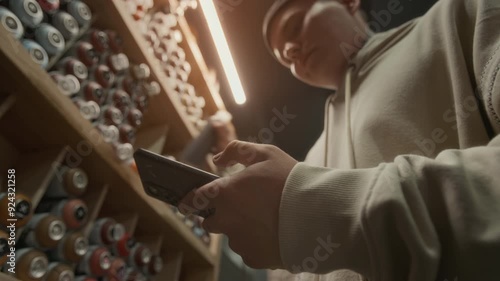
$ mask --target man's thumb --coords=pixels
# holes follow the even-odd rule
[[[269,159],[270,154],[268,149],[263,145],[240,141],[235,140],[235,141],[230,142],[228,146],[220,153],[214,156],[213,159],[214,163],[218,166],[231,166],[238,163],[248,166]]]

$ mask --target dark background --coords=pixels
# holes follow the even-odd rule
[[[295,79],[289,71],[277,63],[266,50],[262,37],[262,22],[265,14],[272,2],[271,0],[213,0],[219,8],[219,13],[234,60],[247,96],[247,102],[242,106],[235,104],[225,76],[223,72],[209,32],[204,23],[204,18],[200,8],[185,14],[198,37],[199,44],[208,65],[216,69],[219,76],[221,87],[221,94],[228,109],[234,116],[234,122],[240,140],[258,139],[262,142],[269,142],[278,146],[298,160],[303,160],[309,150],[321,133],[323,129],[324,102],[329,92],[324,90],[308,86]],[[437,0],[399,0],[403,12],[380,21],[375,20],[387,10],[389,2],[398,0],[373,0],[362,2],[362,6],[370,21],[382,22],[380,31],[388,30],[423,14],[434,4]],[[270,134],[258,135],[265,128],[269,128],[269,122],[274,117],[273,108],[281,112],[285,106],[288,113],[297,115],[283,131],[275,133],[270,140]]]

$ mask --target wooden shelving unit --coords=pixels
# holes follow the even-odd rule
[[[95,218],[105,214],[115,216],[126,225],[127,230],[137,234],[145,242],[165,257],[166,269],[154,280],[194,280],[217,281],[220,252],[219,235],[213,235],[211,247],[204,245],[165,204],[146,195],[136,172],[128,165],[118,160],[111,146],[103,141],[99,134],[87,120],[83,119],[69,98],[63,95],[47,73],[33,62],[20,43],[0,27],[0,71],[4,74],[0,78],[2,89],[0,96],[0,152],[5,155],[8,163],[22,163],[23,155],[41,155],[41,163],[51,163],[62,160],[63,153],[72,155],[80,168],[84,169],[91,179],[89,192],[83,198],[89,203],[90,217]],[[124,40],[124,51],[132,62],[145,62],[151,67],[153,79],[160,83],[162,93],[152,98],[142,126],[138,133],[138,147],[165,146],[172,153],[178,152],[199,133],[181,109],[180,103],[169,89],[166,77],[153,55],[148,53],[146,44],[121,0],[84,0],[97,14],[95,25],[99,28],[116,30]],[[178,25],[184,36],[184,49],[193,69],[189,81],[196,87],[197,93],[205,98],[207,116],[225,108],[221,98],[211,82],[211,76],[185,19],[181,18]],[[36,165],[41,185],[45,185],[51,175],[44,164]],[[33,190],[35,202],[39,201],[45,189]],[[11,280],[15,279],[0,273],[0,280]],[[29,171],[36,168],[19,165],[19,169]],[[83,231],[88,234],[91,226],[87,225]],[[172,5],[176,5],[176,1],[172,0]]]

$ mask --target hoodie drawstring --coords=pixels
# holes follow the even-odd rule
[[[346,121],[347,135],[347,139],[349,154],[350,166],[353,170],[356,167],[354,151],[354,145],[352,136],[351,117],[351,94],[352,96],[351,87],[351,77],[353,66],[349,66],[346,76],[345,87],[345,111],[346,115],[345,117]]]
[[[346,74],[345,89],[345,114],[347,134],[347,139],[350,167],[355,168],[356,167],[352,134],[351,121],[351,76],[354,66],[350,65],[348,69]],[[328,155],[329,139],[330,117],[330,105],[334,99],[338,95],[333,94],[328,97],[325,106],[325,143],[324,166],[328,168]]]

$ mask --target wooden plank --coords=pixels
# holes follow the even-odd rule
[[[99,27],[112,29],[118,32],[122,36],[124,51],[132,61],[139,62],[145,62],[150,66],[152,78],[159,83],[161,88],[161,93],[151,99],[149,107],[145,117],[144,125],[164,123],[168,121],[171,127],[171,131],[175,133],[177,137],[169,144],[174,149],[181,148],[194,137],[199,133],[194,126],[188,119],[186,113],[182,111],[180,101],[176,98],[175,93],[171,92],[167,83],[167,76],[163,71],[157,59],[148,51],[148,47],[146,41],[138,29],[135,22],[126,7],[122,0],[103,1],[101,0],[86,0],[85,2],[95,11],[106,11],[107,16],[98,17],[96,24]]]
[[[222,250],[222,240],[223,236],[220,234],[210,234],[211,240],[210,246],[209,247],[210,251],[214,257],[214,259],[215,263],[214,263],[212,275],[210,280],[215,281],[219,279],[220,266],[220,262]]]
[[[182,280],[189,281],[212,281],[213,275],[213,268],[203,267],[190,267],[188,268],[184,267],[182,275]]]
[[[187,260],[196,264],[206,265],[213,264],[213,257],[205,246],[176,219],[170,209],[164,204],[148,196],[144,192],[138,175],[126,164],[118,161],[111,146],[103,141],[99,134],[88,121],[83,119],[72,103],[67,97],[60,94],[57,87],[43,70],[32,62],[27,53],[7,32],[0,30],[0,68],[9,74],[4,77],[10,83],[3,83],[5,90],[18,93],[18,101],[14,107],[15,111],[13,114],[21,120],[30,120],[29,127],[33,136],[37,136],[36,140],[28,140],[25,144],[34,147],[38,147],[58,145],[69,145],[75,148],[75,158],[81,161],[82,168],[93,178],[100,179],[102,184],[109,183],[111,192],[120,195],[119,200],[110,200],[110,206],[119,210],[132,207],[138,212],[142,223],[155,226],[155,231],[167,235],[168,247],[183,251]],[[109,2],[103,1],[103,6]]]
[[[83,229],[83,234],[87,237],[89,236],[95,221],[99,216],[102,207],[109,190],[109,185],[104,185],[101,189],[93,188],[89,189],[82,197],[82,200],[86,203],[89,211],[88,223],[86,225]]]
[[[182,269],[183,259],[183,253],[179,251],[171,251],[166,253],[163,257],[165,261],[164,269],[152,280],[157,281],[180,281],[180,278]]]
[[[137,139],[134,145],[134,149],[143,148],[152,151],[156,153],[161,154],[165,145],[167,134],[169,130],[169,126],[166,124],[156,125],[152,126],[144,127],[139,130],[137,134]]]
[[[0,119],[5,115],[14,104],[16,99],[16,96],[13,94],[7,94],[7,95],[0,97]]]

